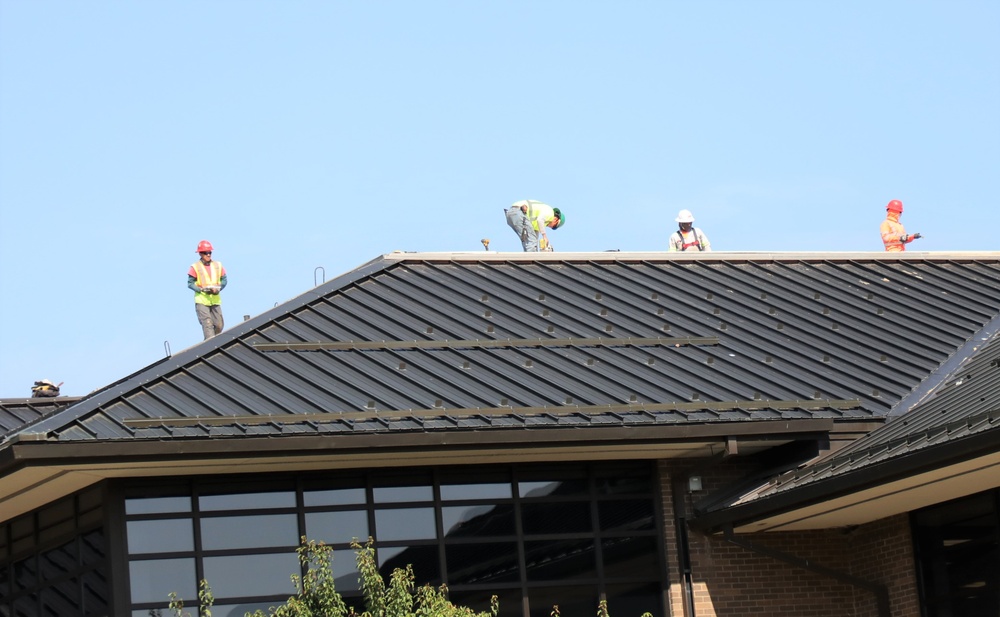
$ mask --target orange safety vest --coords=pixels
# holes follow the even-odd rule
[[[887,252],[898,252],[905,251],[905,245],[901,238],[906,235],[905,227],[898,221],[898,215],[893,218],[890,213],[889,217],[881,223],[880,229],[882,241]]]
[[[219,286],[224,273],[224,269],[221,263],[216,261],[209,262],[208,267],[200,260],[191,266],[196,274],[196,286],[203,288],[209,286]],[[209,306],[221,304],[221,294],[210,294],[202,292],[196,292],[195,297],[195,303]]]

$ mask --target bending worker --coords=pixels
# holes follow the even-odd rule
[[[213,247],[209,241],[203,239],[196,248],[201,258],[191,266],[188,272],[188,287],[195,292],[195,301],[196,313],[203,330],[204,339],[206,340],[222,332],[224,327],[220,293],[227,285],[227,277],[225,269],[221,263],[212,259]]]
[[[699,228],[693,227],[694,218],[692,214],[689,210],[684,209],[679,212],[675,220],[678,224],[678,230],[670,235],[668,252],[686,251],[688,250],[705,251],[711,251],[710,243],[707,237]]]
[[[891,200],[886,207],[886,218],[881,224],[880,229],[882,241],[887,252],[896,252],[905,251],[905,245],[913,241],[922,237],[920,233],[911,234],[907,234],[904,227],[899,221],[899,219],[903,211],[903,205],[901,201],[897,200]]]
[[[546,234],[546,229],[559,229],[565,222],[565,216],[559,208],[554,208],[544,203],[533,200],[522,200],[515,203],[506,210],[506,219],[508,224],[520,238],[524,252],[534,252],[552,250]]]

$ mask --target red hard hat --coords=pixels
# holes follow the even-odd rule
[[[213,252],[213,248],[211,243],[207,240],[203,240],[199,242],[196,252],[200,253],[203,252]]]
[[[891,200],[888,204],[886,208],[889,211],[893,212],[902,213],[903,211],[903,205],[901,201],[897,200]]]

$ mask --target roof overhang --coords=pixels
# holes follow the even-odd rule
[[[836,476],[697,516],[691,522],[693,527],[709,532],[718,532],[730,526],[738,533],[824,529],[854,526],[966,496],[1000,486],[1000,434],[994,429],[939,446],[933,446]]]
[[[311,471],[362,468],[584,460],[701,459],[727,452],[750,455],[795,441],[825,441],[835,424],[828,418],[760,422],[714,423],[635,428],[627,427],[501,431],[419,432],[381,434],[152,440],[56,442],[44,440],[20,440],[5,447],[0,465],[0,510],[6,520],[102,480],[112,478]]]

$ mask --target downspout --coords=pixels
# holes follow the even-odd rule
[[[671,493],[674,515],[674,524],[677,541],[678,565],[682,580],[682,593],[685,617],[695,617],[694,594],[687,521],[687,509],[685,496],[691,475],[700,474],[730,457],[730,451],[737,448],[727,440],[727,445],[725,450],[713,456],[707,461],[671,477]]]
[[[731,524],[727,524],[724,530],[723,539],[727,542],[753,552],[796,566],[823,576],[828,577],[873,593],[876,598],[878,617],[891,617],[888,587],[886,585],[865,580],[815,563],[810,560],[801,558],[781,552],[775,549],[754,544],[748,540],[739,538],[735,535]]]
[[[686,506],[684,496],[685,491],[690,472],[678,477],[672,478],[671,488],[674,516],[674,525],[677,543],[678,563],[682,581],[682,593],[685,617],[695,617],[695,612],[693,599],[694,595],[690,557],[690,551],[687,530]]]

